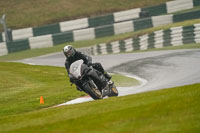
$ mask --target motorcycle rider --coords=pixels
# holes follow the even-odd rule
[[[74,82],[70,74],[69,73],[69,69],[71,64],[76,61],[81,59],[85,62],[83,63],[90,67],[91,66],[95,69],[102,73],[103,74],[104,74],[105,78],[107,78],[109,82],[111,78],[111,77],[104,69],[100,63],[92,63],[92,58],[90,56],[83,54],[82,53],[78,51],[70,45],[68,45],[63,48],[63,52],[66,58],[65,65],[65,67],[68,73],[70,80],[71,84],[72,83]],[[76,89],[80,90],[79,88]]]

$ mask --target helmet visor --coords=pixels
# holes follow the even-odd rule
[[[66,52],[65,51],[65,56],[68,57],[72,56],[74,53],[73,49],[71,47],[71,49]]]

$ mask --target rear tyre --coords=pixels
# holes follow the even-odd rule
[[[109,97],[118,96],[118,94],[119,94],[117,89],[115,85],[113,84],[110,89],[110,94],[108,95]]]

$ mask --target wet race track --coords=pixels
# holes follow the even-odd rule
[[[144,52],[124,54],[117,54],[96,56],[92,56],[94,62],[100,62],[108,72],[116,73],[120,73],[132,77],[137,78],[141,82],[141,86],[131,87],[118,87],[119,92],[119,96],[121,96],[133,94],[148,91],[173,87],[186,85],[196,83],[200,83],[200,49],[195,49],[193,50],[174,50],[160,51]],[[22,60],[18,61],[24,63],[36,65],[43,65],[60,66],[64,67],[65,58],[62,53],[57,53],[53,54]],[[63,105],[67,104],[71,104],[84,102],[93,100],[89,97],[85,97],[83,98],[79,98],[69,102],[63,104]]]

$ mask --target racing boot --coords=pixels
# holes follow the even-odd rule
[[[107,80],[108,78],[108,81],[110,81],[112,77],[106,72],[104,72],[104,75]]]

